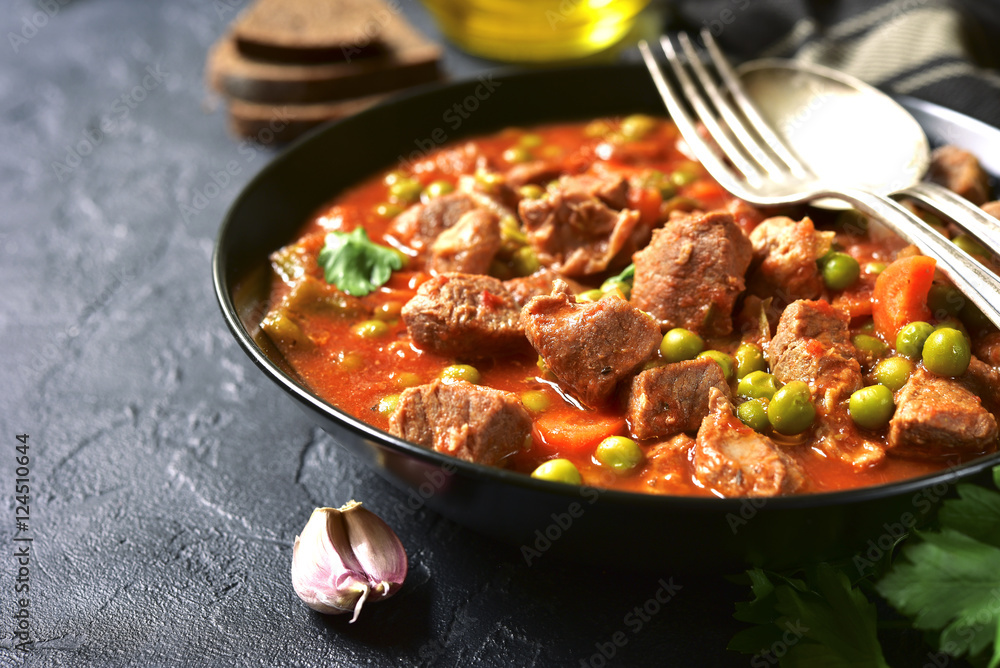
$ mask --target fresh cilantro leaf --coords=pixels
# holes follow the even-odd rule
[[[756,655],[768,663],[779,663],[784,668],[793,668],[811,666],[888,668],[876,635],[876,608],[844,573],[826,563],[806,570],[804,579],[795,579],[756,569],[748,571],[755,600],[737,605],[736,619],[758,624],[736,635],[728,648]]]
[[[349,233],[334,231],[327,235],[324,246],[319,253],[318,262],[324,270],[326,281],[351,296],[365,296],[387,282],[393,270],[400,270],[403,265],[401,254],[393,249],[371,242],[365,230],[359,227]]]
[[[959,485],[959,498],[946,501],[939,512],[941,531],[918,534],[920,542],[906,545],[890,572],[876,584],[877,591],[899,610],[913,619],[914,628],[940,632],[939,649],[951,655],[982,659],[993,645],[989,661],[990,668],[1000,665],[1000,493],[972,485]],[[994,481],[1000,487],[1000,466],[994,469]]]

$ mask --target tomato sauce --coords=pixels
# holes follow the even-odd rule
[[[294,252],[300,260],[284,264],[272,286],[271,305],[278,305],[291,294],[295,280],[280,280],[280,274],[300,272],[320,279],[324,275],[315,260],[327,232],[365,228],[371,240],[384,245],[399,245],[386,234],[394,214],[386,211],[388,181],[401,168],[424,186],[439,181],[459,187],[461,175],[473,174],[484,165],[510,166],[518,151],[527,145],[533,157],[559,162],[564,172],[603,171],[623,174],[638,184],[652,170],[674,177],[673,192],[664,193],[652,188],[631,188],[629,206],[640,212],[642,223],[652,227],[670,210],[730,208],[743,228],[749,231],[763,216],[725,193],[701,168],[682,152],[676,128],[667,121],[658,121],[653,132],[626,142],[620,141],[621,124],[618,118],[582,123],[550,125],[525,130],[510,129],[466,143],[445,147],[414,163],[408,163],[369,178],[339,195],[304,226]],[[279,345],[288,362],[314,392],[328,402],[378,428],[388,430],[388,405],[404,388],[434,380],[444,368],[461,360],[420,349],[412,341],[398,311],[430,275],[413,266],[394,272],[387,283],[345,309],[299,308],[294,319],[309,345]],[[529,391],[536,402],[530,447],[506,460],[505,467],[528,474],[542,462],[559,456],[575,463],[585,483],[608,488],[663,494],[712,495],[695,478],[689,452],[658,456],[627,475],[612,473],[594,459],[594,447],[607,435],[629,435],[628,424],[616,401],[599,410],[586,409],[539,367],[536,354],[470,361],[480,373],[479,384],[521,395]],[[879,465],[858,471],[805,442],[781,446],[800,467],[806,480],[800,492],[817,492],[875,485],[929,473],[953,462],[902,459],[890,456]],[[836,242],[864,266],[889,262],[904,244],[893,236],[874,240],[851,229],[838,231]],[[861,331],[870,319],[875,273],[865,272],[853,287],[830,296],[832,303],[851,313],[853,331]],[[384,331],[368,336],[358,333],[358,324],[372,319],[372,314],[383,313]],[[714,348],[731,354],[740,343],[737,336],[708,342]],[[833,221],[834,215],[817,214],[817,226]],[[659,444],[639,442],[647,453]],[[598,287],[603,276],[585,287]]]

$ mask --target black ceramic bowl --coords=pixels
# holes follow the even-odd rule
[[[1000,460],[998,454],[932,476],[861,490],[760,500],[673,497],[596,490],[541,481],[516,473],[457,461],[403,441],[368,425],[322,400],[301,383],[276,354],[255,342],[254,334],[267,305],[267,254],[289,242],[310,215],[344,188],[383,168],[451,141],[514,126],[642,112],[662,114],[662,106],[645,70],[638,66],[605,66],[566,70],[550,70],[489,77],[443,86],[391,102],[315,132],[290,148],[263,170],[236,200],[221,227],[213,260],[215,289],[226,322],[242,348],[270,379],[285,391],[345,449],[364,459],[408,494],[407,502],[416,507],[425,505],[462,524],[518,545],[529,559],[542,552],[608,564],[696,571],[723,568],[733,571],[749,563],[778,567],[810,560],[858,555],[871,560],[892,543],[893,536],[922,520],[957,480],[981,476]],[[933,143],[948,142],[977,148],[984,155],[1000,156],[1000,131],[932,105],[903,100],[924,126]],[[986,165],[996,175],[1000,165]]]

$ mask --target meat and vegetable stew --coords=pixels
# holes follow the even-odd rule
[[[411,158],[341,194],[305,226],[298,240],[274,253],[270,309],[259,331],[312,390],[338,408],[409,441],[461,459],[563,482],[662,494],[768,496],[868,486],[928,473],[996,450],[1000,404],[1000,335],[918,250],[857,213],[794,209],[763,212],[729,196],[683,150],[676,128],[666,119],[634,116],[501,132]],[[986,203],[990,183],[973,156],[947,146],[935,154],[934,177],[997,214],[1000,203]],[[939,230],[995,270],[993,255],[970,238],[921,211]]]

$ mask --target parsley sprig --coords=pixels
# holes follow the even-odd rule
[[[318,262],[324,270],[326,281],[351,296],[365,296],[387,282],[393,270],[400,270],[404,264],[401,254],[394,249],[371,242],[364,228],[359,227],[349,233],[335,231],[328,234],[318,257]]]
[[[937,514],[937,529],[913,533],[867,576],[852,580],[848,573],[858,573],[848,563],[842,567],[824,563],[785,575],[754,568],[747,572],[754,600],[737,604],[735,618],[753,625],[734,636],[728,648],[760,657],[767,664],[779,663],[782,668],[805,666],[861,666],[884,668],[888,666],[878,639],[876,604],[869,597],[879,596],[906,617],[913,628],[922,631],[937,650],[955,657],[967,657],[975,666],[1000,667],[1000,492],[971,484],[959,484],[956,489],[959,497],[945,501]],[[1000,466],[993,470],[994,485],[1000,489]]]

